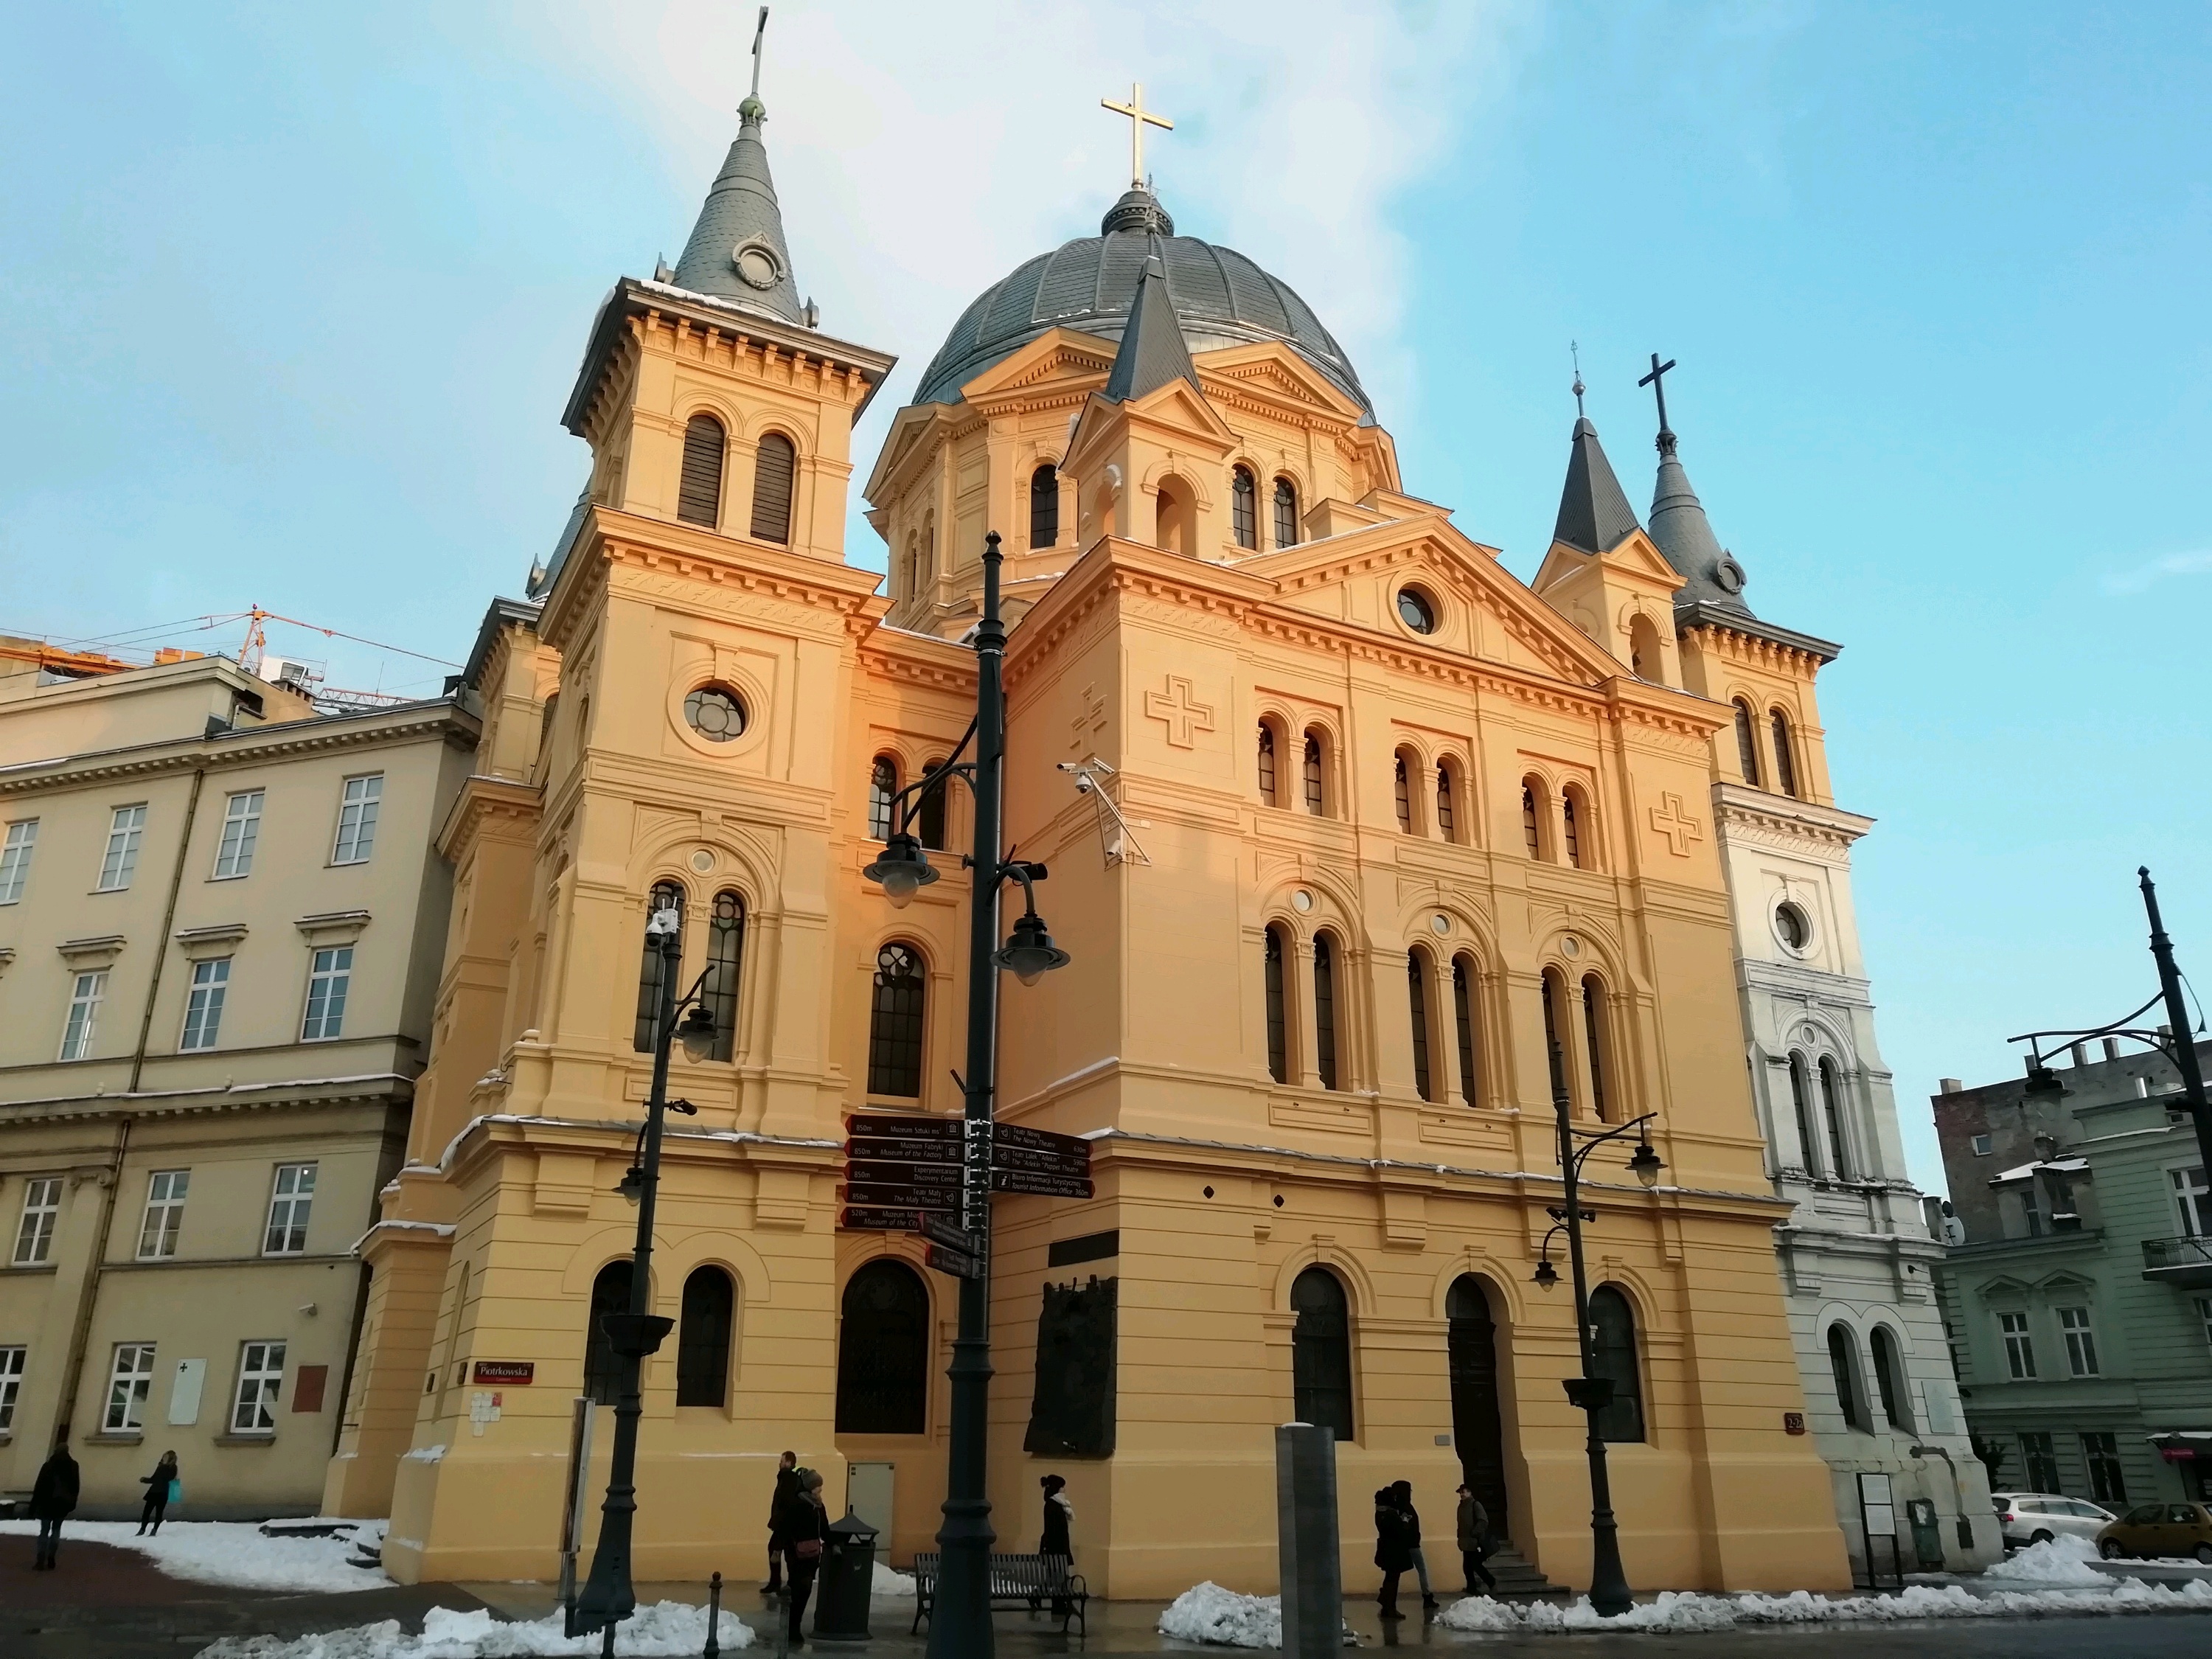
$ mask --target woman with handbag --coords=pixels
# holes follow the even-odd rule
[[[164,1451],[153,1473],[139,1480],[146,1490],[138,1533],[144,1535],[157,1535],[168,1504],[182,1492],[177,1454],[173,1450]]]
[[[788,1549],[788,1644],[793,1650],[805,1646],[801,1631],[801,1618],[809,1601],[822,1558],[826,1520],[821,1496],[824,1477],[811,1469],[799,1469],[799,1491],[787,1506],[783,1529]]]

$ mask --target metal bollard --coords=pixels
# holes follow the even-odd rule
[[[720,1608],[722,1589],[722,1575],[717,1571],[710,1579],[707,1630],[702,1659],[720,1659],[718,1632]]]

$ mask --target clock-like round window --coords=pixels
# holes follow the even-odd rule
[[[735,694],[721,687],[710,685],[694,690],[686,698],[683,708],[687,723],[703,738],[714,742],[731,742],[743,734],[747,724],[745,708]]]
[[[1434,603],[1419,588],[1407,586],[1400,590],[1396,597],[1396,608],[1401,622],[1412,631],[1424,635],[1432,634],[1437,627],[1437,617]]]
[[[1802,952],[1808,946],[1812,935],[1810,921],[1804,911],[1794,902],[1785,902],[1778,906],[1774,916],[1775,928],[1783,943],[1791,951]]]
[[[732,252],[732,262],[741,279],[752,288],[763,290],[774,288],[782,276],[782,264],[775,249],[763,240],[753,239],[738,245]]]

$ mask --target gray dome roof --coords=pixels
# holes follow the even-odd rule
[[[1343,349],[1297,294],[1239,252],[1174,234],[1172,220],[1148,193],[1132,190],[1107,214],[1100,236],[1073,240],[1030,260],[981,295],[966,309],[921,376],[914,403],[957,403],[964,383],[1054,327],[1067,327],[1117,343],[1127,322],[1148,253],[1157,250],[1164,263],[1168,289],[1188,344],[1194,352],[1272,340],[1285,343],[1362,408],[1362,424],[1372,424],[1372,406]]]

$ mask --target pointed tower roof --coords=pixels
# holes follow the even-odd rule
[[[1656,442],[1661,454],[1650,514],[1650,533],[1654,543],[1686,583],[1674,599],[1678,613],[1697,605],[1709,607],[1748,619],[1754,615],[1740,595],[1747,580],[1742,568],[1721,545],[1677,456],[1677,434],[1662,426]]]
[[[1595,427],[1579,415],[1573,429],[1569,465],[1554,532],[1554,540],[1593,555],[1605,554],[1641,526],[1601,446]]]
[[[1196,390],[1200,386],[1167,283],[1165,267],[1155,238],[1145,265],[1103,394],[1107,401],[1119,403],[1141,398],[1180,377]]]
[[[732,301],[798,325],[805,323],[762,134],[766,109],[756,94],[740,105],[741,129],[708,194],[672,278],[675,287]]]

